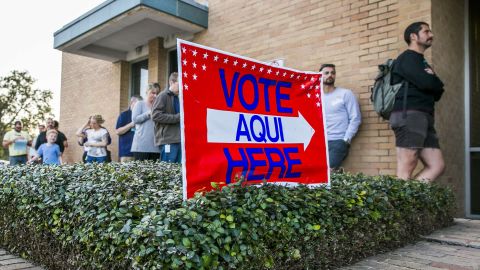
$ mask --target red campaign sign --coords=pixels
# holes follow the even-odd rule
[[[234,182],[243,176],[248,184],[258,184],[264,181],[287,185],[305,184],[310,185],[330,185],[327,152],[321,89],[321,73],[305,72],[281,67],[189,42],[178,40],[180,97],[182,116],[181,125],[183,154],[183,179],[184,199],[190,198],[197,192],[212,190],[212,181],[224,185]]]

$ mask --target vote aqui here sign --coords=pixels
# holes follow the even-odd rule
[[[212,190],[212,182],[220,183],[224,185],[234,182],[243,176],[247,183],[257,184],[263,181],[287,185],[305,184],[310,185],[329,185],[328,157],[321,91],[321,74],[314,72],[304,72],[272,65],[248,58],[182,40],[177,40],[177,49],[179,56],[179,74],[181,113],[181,129],[183,153],[183,190],[185,199],[190,198],[197,192]]]

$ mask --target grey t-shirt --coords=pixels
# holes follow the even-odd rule
[[[135,124],[135,132],[132,144],[131,152],[159,153],[160,153],[159,147],[155,146],[154,139],[155,138],[154,131],[154,124],[151,118],[151,108],[148,107],[145,101],[140,101],[136,103],[136,104],[132,112],[132,120]]]
[[[361,115],[359,105],[355,96],[352,91],[344,88],[335,87],[335,90],[329,93],[324,93],[323,98],[324,106],[326,117],[327,139],[330,140],[341,140],[349,141],[355,136],[361,122]]]

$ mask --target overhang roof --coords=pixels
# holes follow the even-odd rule
[[[54,33],[54,48],[62,51],[110,61],[127,60],[127,53],[133,51],[138,47],[147,44],[149,40],[159,37],[166,39],[178,36],[190,36],[208,28],[208,8],[191,0],[108,0],[65,26]]]

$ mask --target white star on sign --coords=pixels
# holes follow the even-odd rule
[[[203,63],[202,68],[205,72],[206,68],[207,68],[205,64],[204,65]]]
[[[315,88],[316,89],[318,90],[320,87],[319,85],[316,85]]]
[[[290,78],[293,78],[294,76],[293,72],[290,76]]]
[[[256,66],[254,65],[252,65],[251,70],[255,70]]]
[[[187,65],[187,60],[184,59],[183,61],[183,65]]]
[[[195,50],[192,51],[193,56],[196,56],[197,55],[197,51]]]
[[[261,72],[263,72],[264,68],[262,67],[258,70]]]
[[[310,98],[311,96],[311,94],[309,93],[307,93],[307,97]]]
[[[206,52],[203,54],[203,58],[206,59],[208,58],[208,53]]]
[[[189,77],[188,76],[187,72],[186,71],[183,73],[185,78]]]
[[[295,78],[299,79],[300,77],[300,75],[296,75],[298,76]]]
[[[280,72],[280,71],[277,70],[277,72],[275,74],[278,76]]]
[[[315,79],[314,77],[310,77],[312,78],[310,79],[312,82],[316,80]]]
[[[182,47],[182,52],[185,53],[186,52],[186,48],[184,47]]]
[[[317,92],[316,97],[316,98],[320,98],[320,96]]]
[[[214,58],[214,61],[218,61],[219,56],[218,58],[217,54]]]
[[[238,62],[236,59],[234,62],[234,66],[235,66],[239,63]]]
[[[247,64],[245,63],[241,66],[244,68],[248,67],[247,66]]]
[[[196,68],[197,64],[195,62],[192,64],[194,68]]]
[[[224,61],[225,64],[228,63],[229,59],[228,61],[228,58],[225,58]]]
[[[195,73],[193,76],[194,81],[195,80],[197,80],[197,75]]]
[[[316,105],[318,107],[320,107],[320,102],[317,102]]]
[[[283,77],[285,77],[287,73],[285,71],[283,74]]]
[[[187,91],[188,89],[188,85],[186,84],[185,83],[184,87]]]
[[[302,89],[305,89],[305,85],[303,83],[301,86]]]
[[[270,69],[268,69],[267,72],[269,74],[273,71]]]

